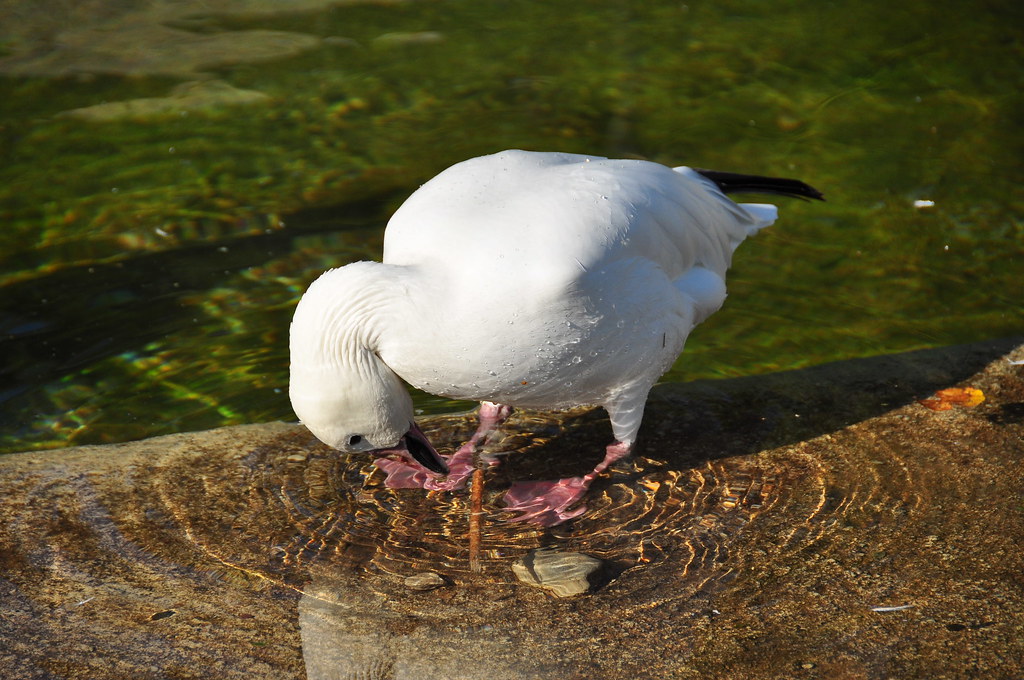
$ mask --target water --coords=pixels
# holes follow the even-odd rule
[[[453,162],[509,147],[593,153],[798,177],[825,191],[827,204],[782,203],[780,222],[739,250],[725,308],[696,331],[667,381],[748,375],[854,357],[1005,336],[1024,329],[1022,297],[1022,11],[1017,3],[648,3],[594,2],[574,7],[540,2],[291,3],[286,13],[261,0],[202,1],[65,5],[42,2],[9,3],[0,41],[0,215],[1,451],[120,441],[220,425],[294,418],[287,401],[287,324],[304,286],[325,268],[380,255],[382,227],[391,211],[420,183]],[[416,408],[433,413],[464,407],[420,393]]]
[[[466,491],[391,490],[367,456],[333,452],[297,424],[269,423],[107,447],[0,457],[0,543],[4,568],[0,602],[1,669],[5,678],[70,677],[385,678],[671,678],[1020,677],[1024,662],[1021,531],[1024,478],[1019,472],[1024,413],[1024,371],[1005,360],[1014,343],[1003,341],[852,361],[764,376],[693,382],[655,390],[640,451],[594,481],[583,517],[548,530],[507,522],[499,499],[512,481],[577,474],[592,467],[607,441],[607,422],[598,408],[560,414],[516,412],[484,447],[488,453],[513,452],[481,475],[480,572],[472,570],[472,503]],[[603,576],[590,593],[562,599],[525,583],[512,565],[541,549],[599,559]],[[931,411],[912,397],[966,379],[987,396],[985,403]],[[448,414],[423,420],[427,435],[445,452],[466,441],[475,418]],[[409,586],[409,576],[434,573],[435,591]]]

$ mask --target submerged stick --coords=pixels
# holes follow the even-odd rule
[[[478,467],[473,472],[471,483],[471,489],[468,536],[469,540],[469,563],[471,572],[479,574],[483,571],[480,560],[481,542],[482,501],[484,478],[482,469]]]

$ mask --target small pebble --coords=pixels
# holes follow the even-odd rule
[[[407,577],[404,581],[405,586],[411,590],[424,591],[428,591],[445,585],[446,583],[443,577],[436,573],[432,572],[423,572]]]

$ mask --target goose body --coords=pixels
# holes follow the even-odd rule
[[[608,411],[617,445],[627,452],[635,441],[648,391],[678,357],[691,330],[721,306],[726,297],[725,276],[736,246],[777,218],[774,205],[733,203],[711,178],[723,174],[647,162],[558,153],[507,151],[458,163],[423,185],[394,213],[385,233],[383,263],[360,262],[326,272],[311,286],[298,305],[291,328],[291,398],[298,417],[325,443],[346,451],[389,449],[404,441],[412,456],[437,473],[448,469],[414,426],[411,401],[398,378],[424,391],[452,398],[539,409],[558,409],[585,404],[601,405]],[[768,191],[816,197],[821,195],[797,181],[757,178]],[[798,188],[783,190],[769,182],[792,182]]]

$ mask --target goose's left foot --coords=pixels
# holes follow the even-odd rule
[[[594,479],[615,462],[629,455],[633,446],[622,442],[615,442],[607,447],[605,457],[597,467],[585,476],[548,481],[524,482],[517,482],[506,492],[504,498],[505,510],[522,514],[508,520],[514,522],[525,522],[545,527],[553,527],[583,514],[587,509],[585,505],[577,504],[582,500]]]

